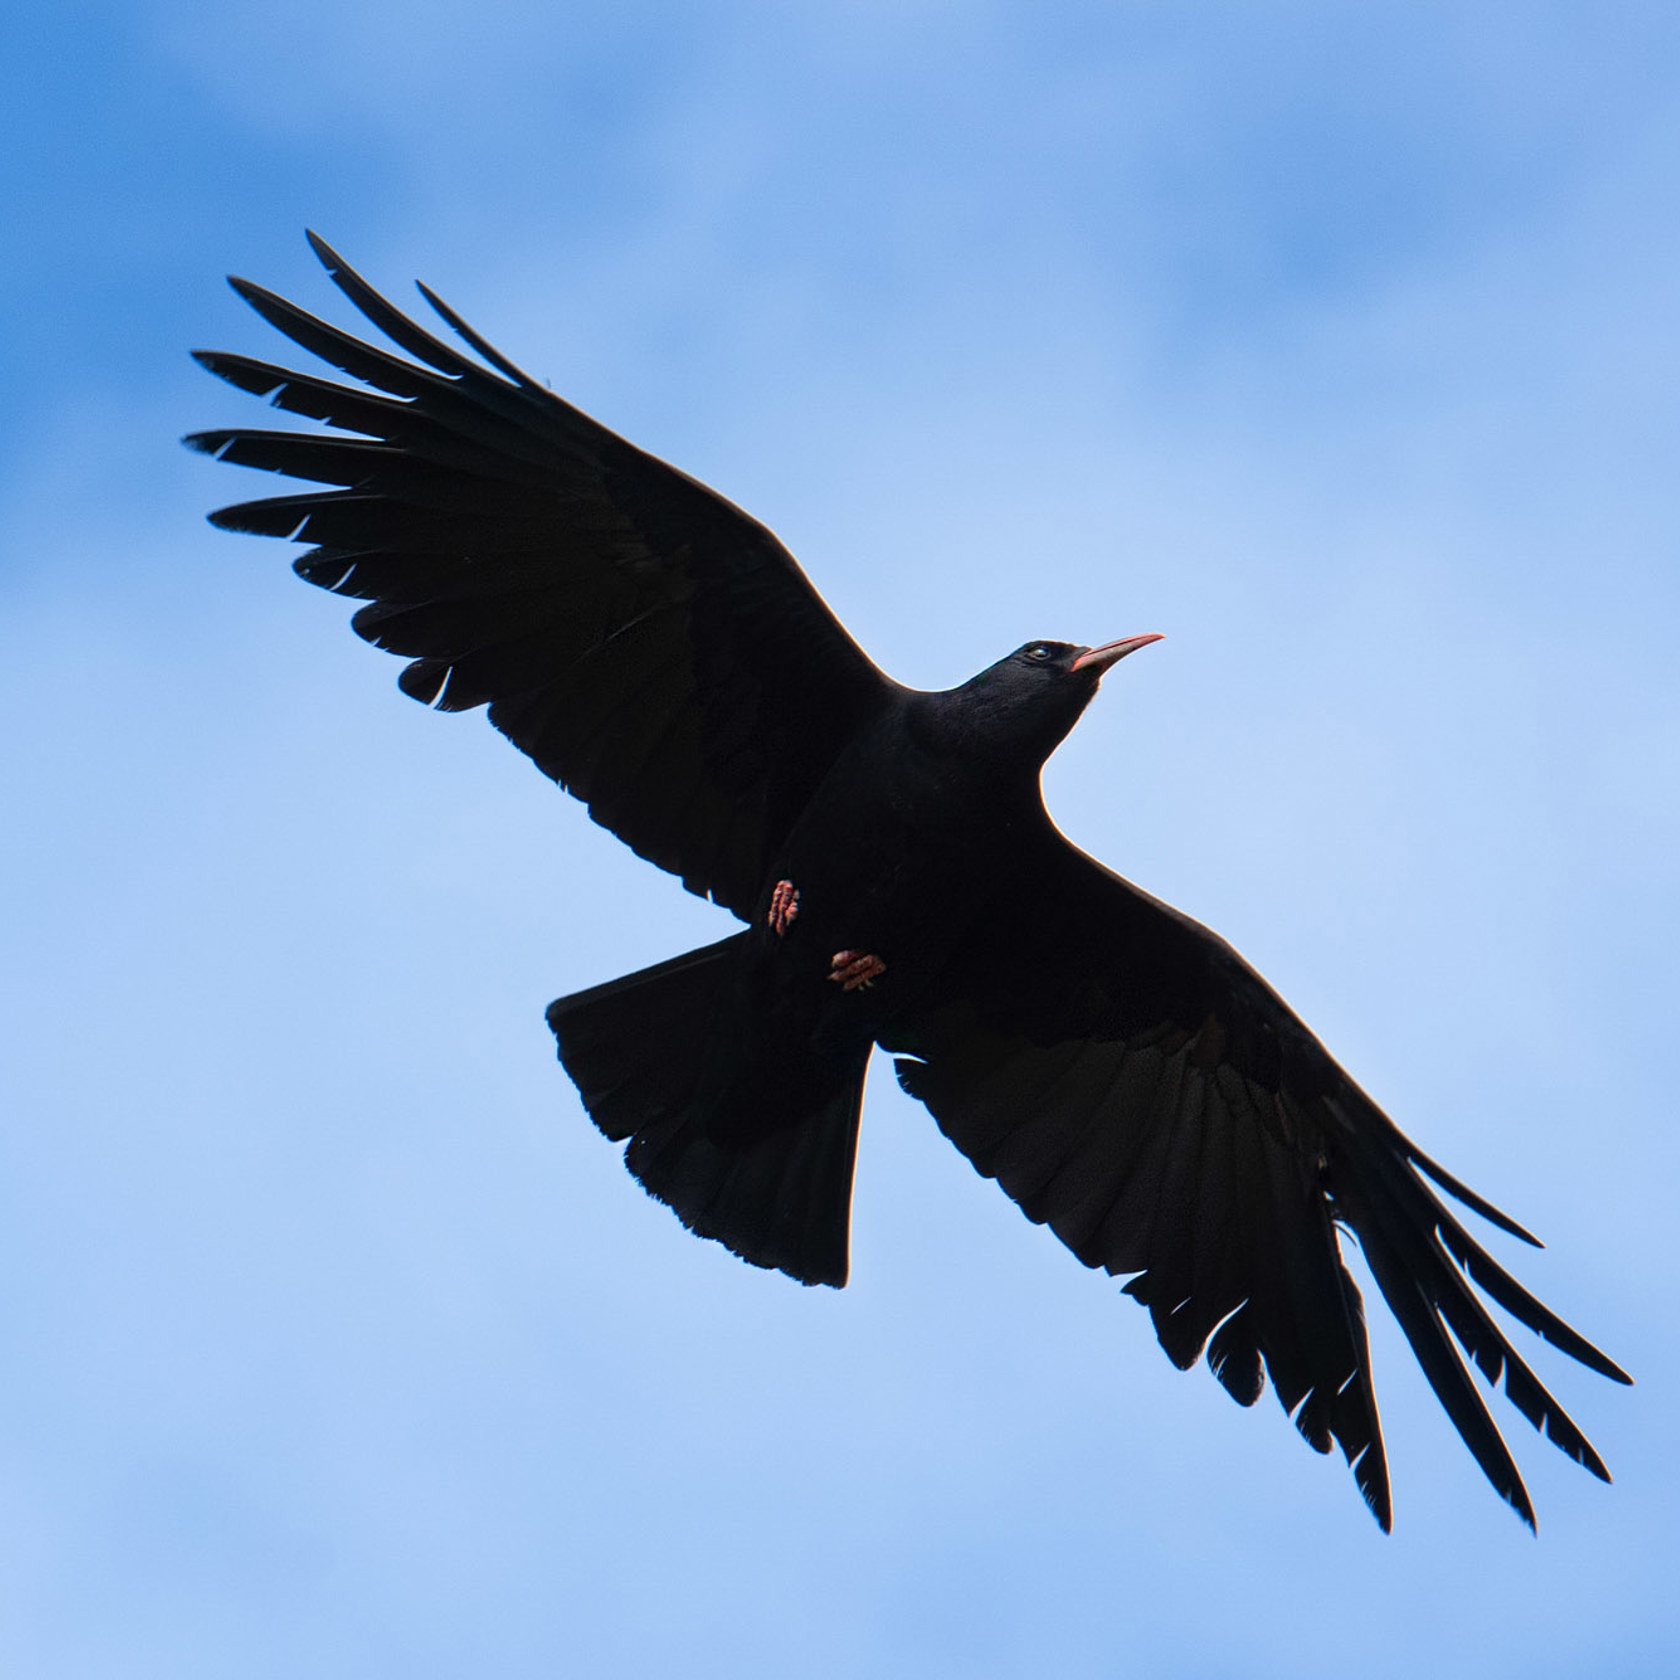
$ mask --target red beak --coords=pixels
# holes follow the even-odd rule
[[[1089,670],[1099,675],[1128,655],[1140,648],[1165,638],[1159,633],[1147,633],[1115,641],[1085,650],[1074,660],[1071,668],[1076,671]]]

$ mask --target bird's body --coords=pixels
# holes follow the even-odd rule
[[[1243,1405],[1270,1380],[1298,1429],[1320,1452],[1339,1444],[1379,1522],[1389,1525],[1389,1493],[1359,1293],[1343,1263],[1338,1231],[1351,1231],[1440,1400],[1493,1485],[1532,1523],[1522,1482],[1467,1373],[1459,1349],[1566,1453],[1608,1480],[1597,1455],[1488,1316],[1477,1288],[1573,1357],[1624,1383],[1621,1370],[1520,1287],[1465,1231],[1426,1179],[1518,1238],[1533,1239],[1410,1144],[1262,978],[1218,937],[1069,846],[1043,808],[1038,773],[1116,662],[1155,636],[1101,645],[1030,642],[952,691],[919,694],[890,681],[855,647],[775,537],[720,497],[612,434],[534,383],[426,293],[491,370],[423,332],[317,242],[337,284],[417,364],[362,343],[243,281],[239,291],[288,336],[374,388],[372,393],[220,352],[199,358],[222,378],[351,436],[236,430],[188,440],[219,457],[336,487],[223,509],[218,524],[315,543],[297,567],[309,581],[364,600],[357,631],[410,659],[403,688],[447,711],[488,705],[491,722],[636,850],[747,924],[729,939],[554,1003],[548,1019],[585,1106],[643,1184],[697,1232],[807,1283],[845,1282],[853,1158],[866,1066],[877,1045],[968,1158],[1087,1263],[1124,1276],[1179,1366],[1200,1356]]]
[[[986,753],[941,731],[943,694],[902,695],[843,753],[795,825],[769,871],[768,890],[776,880],[791,880],[800,892],[798,916],[784,935],[760,942],[774,971],[803,987],[807,982],[824,1004],[824,1025],[878,1028],[883,1007],[912,1007],[973,929],[985,922],[991,900],[1016,882],[1025,869],[1028,837],[1045,818],[1038,792],[1038,764],[1027,773],[1001,753]],[[831,954],[842,949],[878,952],[890,967],[892,990],[842,992],[827,983]]]
[[[1054,840],[1037,788],[1044,726],[1024,731],[971,705],[973,684],[941,694],[893,689],[840,753],[770,861],[744,933],[711,949],[703,1002],[657,967],[644,987],[633,977],[555,1004],[548,1015],[566,1061],[598,1121],[613,1135],[629,1134],[631,1171],[694,1226],[747,1258],[810,1282],[844,1284],[847,1266],[845,1234],[857,1111],[869,1049],[906,1023],[972,991],[963,961],[1010,905],[1030,899],[1034,872]],[[717,1207],[710,1146],[721,1143],[735,1153],[793,1147],[783,1169],[825,1204],[817,1223],[832,1236],[816,1257],[790,1254],[782,1225],[767,1219],[787,1195],[768,1181],[748,1208]],[[1097,687],[1095,675],[1071,678],[1073,703],[1050,691],[1048,673],[1022,663],[1026,649],[993,669],[1019,675],[1050,704],[1051,726],[1070,722]],[[674,1057],[675,1079],[653,1100],[637,1067],[649,1045],[691,1045],[697,1073],[684,1053]],[[686,1126],[656,1152],[637,1139],[672,1112],[685,1116]],[[827,1167],[820,1185],[806,1183],[802,1128],[813,1137]],[[849,964],[869,964],[868,977],[845,983]],[[1063,647],[1064,664],[1088,650]]]

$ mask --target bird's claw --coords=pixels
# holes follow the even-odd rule
[[[766,923],[778,937],[783,936],[796,918],[799,907],[799,893],[790,880],[783,879],[775,882]]]
[[[848,992],[859,989],[868,989],[874,979],[885,972],[886,966],[878,956],[843,949],[833,955],[828,979],[840,985],[843,991]]]

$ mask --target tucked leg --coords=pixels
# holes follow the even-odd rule
[[[799,906],[799,894],[791,880],[778,880],[773,889],[767,920],[768,925],[778,937],[783,936],[796,918]]]
[[[828,979],[840,985],[843,991],[849,992],[856,989],[868,988],[874,979],[885,972],[886,965],[878,956],[843,949],[833,955]]]

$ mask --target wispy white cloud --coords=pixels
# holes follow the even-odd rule
[[[33,182],[29,332],[9,337],[2,703],[13,728],[2,858],[13,997],[3,1028],[17,1131],[0,1175],[0,1525],[19,1672],[789,1673],[989,1673],[1176,1672],[1402,1673],[1671,1668],[1673,1273],[1662,1248],[1676,1163],[1666,1065],[1677,918],[1675,334],[1674,23],[1669,8],[1236,5],[211,6],[178,1],[83,28],[64,192]],[[878,1075],[866,1120],[854,1289],[820,1299],[741,1268],[642,1199],[576,1109],[542,1032],[546,998],[710,937],[718,918],[619,850],[475,720],[426,716],[268,545],[205,532],[201,510],[246,489],[168,440],[248,410],[184,363],[188,341],[276,349],[214,284],[230,265],[345,320],[296,235],[310,218],[383,286],[420,272],[534,373],[771,520],[882,663],[913,682],[951,682],[1029,634],[1169,633],[1115,681],[1050,768],[1051,805],[1080,841],[1236,938],[1424,1144],[1555,1239],[1522,1273],[1635,1368],[1636,1392],[1562,1384],[1624,1481],[1608,1493],[1520,1439],[1547,1528],[1537,1549],[1482,1490],[1391,1330],[1374,1328],[1402,1517],[1381,1544],[1336,1467],[1159,1357],[1142,1317],[1016,1215]],[[1313,1580],[1313,1616],[1276,1617]]]

